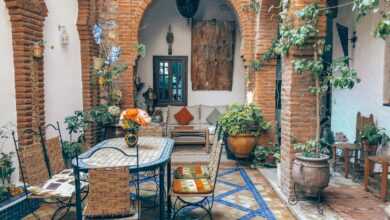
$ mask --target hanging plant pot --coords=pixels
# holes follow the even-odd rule
[[[32,47],[33,57],[36,58],[42,58],[43,56],[44,47],[43,46],[41,43],[34,43]]]
[[[93,60],[93,66],[95,70],[99,70],[103,67],[104,61],[104,59],[99,57],[94,57]]]
[[[193,18],[197,11],[199,6],[199,0],[176,0],[177,9],[182,16],[188,19],[189,19]]]

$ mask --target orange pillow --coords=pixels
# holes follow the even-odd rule
[[[186,107],[183,107],[180,111],[175,114],[174,116],[177,122],[181,125],[188,125],[194,118],[193,116]]]

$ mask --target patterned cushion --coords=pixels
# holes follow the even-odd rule
[[[209,176],[208,168],[207,166],[199,165],[183,165],[178,167],[177,167],[175,171],[175,178],[180,179],[193,179],[208,178]]]
[[[173,192],[179,194],[207,194],[212,192],[212,185],[210,181],[210,179],[204,179],[206,178],[202,179],[174,179],[173,182]]]
[[[183,107],[181,110],[174,115],[177,122],[181,125],[188,125],[194,118],[194,116],[190,113],[186,107]]]

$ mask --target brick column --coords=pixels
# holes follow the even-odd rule
[[[23,130],[28,129],[38,130],[38,127],[45,123],[44,100],[44,85],[43,58],[33,58],[32,53],[32,47],[34,43],[43,40],[43,29],[45,17],[47,16],[47,9],[43,0],[32,1],[30,0],[4,0],[8,9],[12,26],[12,32],[14,56],[15,76],[16,105],[17,117],[17,126],[20,143],[22,146],[29,145],[36,141],[32,135],[23,134]]]
[[[83,111],[89,111],[93,107],[98,104],[99,95],[98,93],[98,89],[93,87],[93,76],[92,78],[93,71],[92,69],[93,57],[98,54],[98,50],[91,33],[91,28],[96,22],[96,4],[97,4],[96,0],[79,0],[78,5],[79,11],[77,25],[78,30],[80,39],[81,51],[82,80],[83,102]],[[86,146],[91,146],[95,141],[96,136],[95,133],[95,126],[85,131],[86,142]]]
[[[307,50],[303,51],[296,49],[291,49],[288,55],[283,58],[282,73],[282,114],[281,118],[282,133],[281,148],[282,190],[287,196],[291,196],[293,187],[293,183],[291,173],[292,165],[295,155],[294,156],[293,143],[302,142],[315,138],[316,124],[316,112],[315,95],[309,93],[308,88],[314,85],[314,80],[311,73],[304,73],[301,75],[296,73],[293,68],[292,60],[299,58],[308,58],[313,57],[313,51]],[[296,18],[295,13],[306,5],[315,2],[310,0],[290,0],[288,13],[291,18]],[[326,19],[323,15],[319,22],[319,27],[321,33],[325,33]],[[297,20],[293,20],[294,25],[299,25]]]
[[[275,134],[274,130],[276,121],[276,104],[275,100],[276,78],[276,60],[274,59],[265,63],[261,70],[255,72],[252,78],[254,85],[254,103],[262,109],[265,119],[270,122],[273,128],[266,134],[261,137],[260,143],[264,145],[275,140]],[[272,45],[272,41],[277,37],[278,19],[278,10],[275,9],[270,11],[268,10],[272,5],[276,6],[278,2],[274,0],[262,0],[259,14],[257,17],[258,21],[257,22],[256,49],[256,58],[260,58]]]

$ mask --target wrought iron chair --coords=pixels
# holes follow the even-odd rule
[[[210,176],[210,171],[212,168],[212,163],[211,165],[212,158],[215,158],[217,152],[215,148],[217,147],[218,143],[218,136],[221,132],[221,128],[217,123],[215,131],[215,135],[210,151],[209,163],[207,165],[197,164],[181,165],[177,166],[174,172],[174,175],[176,179],[190,179],[209,178]]]
[[[209,168],[209,177],[203,178],[189,178],[183,179],[174,178],[173,183],[172,191],[170,192],[172,197],[175,197],[173,219],[175,219],[180,211],[188,207],[194,206],[203,209],[212,220],[212,215],[211,211],[213,206],[215,195],[215,191],[221,158],[222,154],[222,150],[221,129],[216,137],[216,144],[213,148],[211,153],[212,157],[210,161]],[[178,208],[177,208],[180,202],[182,205]]]
[[[101,167],[89,169],[89,193],[83,214],[84,219],[140,219],[141,214],[140,211],[140,203],[138,199],[139,195],[139,155],[138,145],[136,145],[136,152],[134,155],[130,155],[120,149],[113,147],[105,147],[97,148],[90,154],[88,156],[75,158],[77,162],[76,166],[79,167],[79,162],[90,158],[101,150],[112,150],[117,151],[127,157],[132,157],[136,158],[136,166],[135,181],[136,201],[132,200],[131,189],[129,186],[129,182],[131,182],[130,173],[128,167],[120,166],[122,167]]]
[[[60,133],[58,138],[50,139],[47,144],[44,138],[43,132],[47,127],[43,129],[40,128],[38,132],[31,129],[27,129],[22,132],[22,136],[28,134],[33,136],[35,140],[33,144],[20,147],[15,132],[12,133],[19,163],[21,168],[20,171],[22,180],[24,184],[25,192],[28,199],[39,199],[44,203],[58,205],[51,219],[60,219],[68,213],[71,207],[74,206],[74,188],[73,186],[74,178],[72,170],[61,169],[65,167],[62,158],[62,152],[60,144],[61,138]],[[56,131],[60,132],[59,125],[57,122],[57,126],[51,125]],[[85,189],[87,184],[84,180],[82,187]],[[85,198],[88,192],[84,191],[83,199]],[[35,212],[33,215],[39,219]],[[50,146],[50,150],[47,150],[47,146]],[[50,159],[51,155],[55,160]]]

